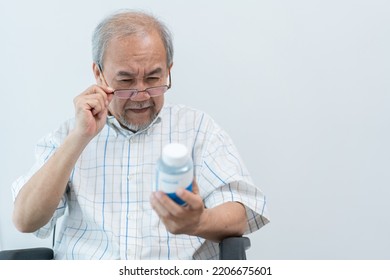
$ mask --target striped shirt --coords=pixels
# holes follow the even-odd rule
[[[255,186],[230,137],[206,114],[197,110],[180,105],[165,105],[158,116],[148,128],[134,133],[122,128],[114,117],[109,116],[103,129],[88,145],[79,158],[70,176],[66,192],[49,223],[35,232],[38,237],[45,238],[49,236],[57,219],[62,216],[61,228],[54,249],[56,259],[218,259],[218,244],[198,237],[181,234],[170,234],[152,208],[149,199],[152,192],[156,191],[156,163],[161,155],[162,149],[168,143],[176,142],[186,145],[191,152],[194,164],[194,172],[205,207],[211,208],[229,201],[240,201],[246,208],[248,226],[245,234],[258,230],[268,222],[265,197],[260,189]],[[61,144],[75,125],[74,119],[70,119],[57,130],[40,140],[36,148],[36,163],[26,175],[17,179],[12,186],[14,198],[31,176],[45,163]]]

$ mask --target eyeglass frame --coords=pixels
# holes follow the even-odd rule
[[[114,89],[114,93],[113,91],[114,96],[115,96],[120,99],[128,99],[133,100],[131,99],[135,97],[141,92],[146,92],[151,97],[155,97],[163,95],[164,93],[170,89],[172,85],[171,82],[171,73],[169,69],[168,74],[168,79],[169,81],[168,85],[155,86],[146,88],[142,90],[134,89]],[[156,88],[163,88],[161,87],[165,87],[167,88],[166,91],[160,94],[152,96],[148,91],[148,90]],[[128,98],[123,98],[119,97],[115,94],[117,91],[132,91],[135,93],[131,94]],[[108,87],[109,86],[103,73],[103,71],[101,65],[98,65],[98,67],[105,83]]]

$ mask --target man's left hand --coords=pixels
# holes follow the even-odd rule
[[[169,232],[176,234],[198,235],[196,234],[201,231],[203,220],[207,214],[201,197],[199,194],[199,189],[195,179],[193,182],[193,192],[181,188],[176,191],[176,195],[187,203],[185,206],[180,206],[172,200],[163,192],[159,191],[152,193],[151,198],[151,203],[152,207],[165,225]]]

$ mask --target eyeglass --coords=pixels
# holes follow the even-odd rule
[[[159,96],[163,94],[169,89],[171,88],[171,74],[169,70],[168,79],[169,81],[168,85],[155,86],[153,87],[145,88],[144,90],[132,89],[118,89],[114,90],[114,96],[115,96],[120,99],[132,99],[137,96],[140,92],[146,92],[151,97],[155,97]],[[103,75],[104,82],[105,82],[107,86],[108,84],[104,76],[102,71],[101,70],[102,77]]]

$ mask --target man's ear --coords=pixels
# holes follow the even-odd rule
[[[92,64],[92,68],[95,79],[97,84],[102,84],[103,82],[101,78],[101,73],[100,68],[95,62]]]

